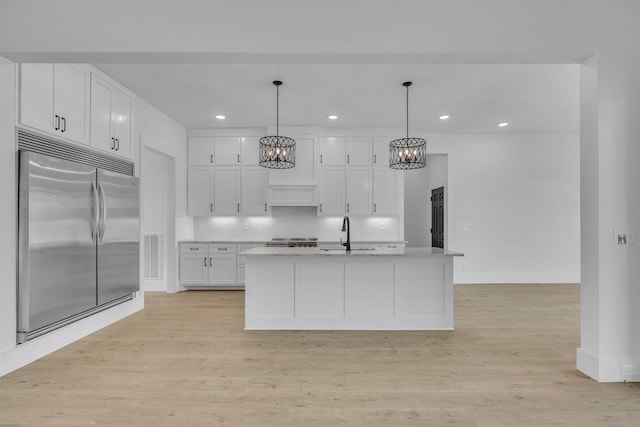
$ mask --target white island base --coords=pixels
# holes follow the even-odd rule
[[[245,330],[449,330],[453,330],[453,257],[461,254],[434,248],[383,249],[371,251],[357,251],[347,254],[343,251],[324,251],[314,248],[256,248],[246,252],[245,315]]]

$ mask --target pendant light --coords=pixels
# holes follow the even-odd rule
[[[295,167],[295,155],[296,143],[294,139],[284,136],[279,136],[279,88],[283,83],[277,80],[272,82],[276,87],[276,136],[265,136],[259,139],[259,163],[262,167],[274,169],[289,169]]]
[[[413,82],[404,82],[403,85],[406,89],[407,94],[406,97],[407,112],[406,137],[391,141],[389,146],[390,152],[389,163],[389,167],[393,169],[405,170],[422,168],[426,166],[426,140],[422,138],[409,138],[409,88]]]

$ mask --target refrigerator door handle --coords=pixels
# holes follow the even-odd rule
[[[92,203],[92,218],[91,233],[92,241],[95,242],[98,236],[98,228],[100,219],[99,212],[99,204],[100,206],[98,191],[95,181],[92,181],[91,185]]]
[[[105,229],[106,213],[105,204],[104,189],[101,183],[98,185],[99,191],[99,213],[100,217],[99,222],[98,238],[100,242],[103,240]]]

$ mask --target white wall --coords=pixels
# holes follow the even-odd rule
[[[148,147],[174,159],[175,171],[175,182],[166,184],[175,186],[175,240],[168,242],[167,251],[168,256],[172,256],[176,267],[172,276],[167,278],[167,290],[172,293],[178,290],[178,256],[177,241],[186,240],[193,238],[193,218],[188,216],[186,211],[187,203],[186,199],[187,177],[186,168],[187,164],[186,129],[181,125],[156,109],[142,99],[136,100],[135,134],[141,139],[141,163],[145,162],[144,153],[149,151],[143,148]],[[141,188],[145,189],[144,180],[154,178],[142,176],[143,183]],[[142,194],[143,200],[154,195]]]
[[[17,186],[15,127],[15,103],[10,101],[15,99],[15,65],[0,56],[0,99],[4,101],[0,103],[0,183],[0,198],[3,202],[3,207],[0,211],[0,271],[0,353],[15,347],[16,343],[16,232],[17,228],[16,209],[16,190]]]
[[[616,246],[611,238],[614,227],[639,228],[640,194],[636,189],[640,178],[640,119],[640,52],[638,48],[640,4],[637,0],[455,0],[451,1],[423,0],[348,2],[337,0],[313,2],[242,0],[231,2],[204,2],[193,0],[169,2],[113,0],[109,2],[45,1],[5,0],[0,15],[0,54],[29,58],[54,58],[61,61],[91,57],[111,61],[165,61],[169,62],[248,61],[411,63],[582,63],[595,54],[595,115],[581,113],[583,128],[581,139],[581,194],[593,195],[581,208],[581,249],[590,262],[582,265],[582,311],[597,320],[583,328],[577,367],[599,381],[640,380],[640,375],[622,374],[622,365],[631,362],[640,366],[640,292],[636,283],[640,273],[640,245]],[[330,22],[332,31],[308,31],[325,26]],[[123,9],[128,19],[121,19]]]
[[[575,135],[429,135],[429,152],[447,154],[448,161],[447,205],[448,209],[448,248],[465,254],[464,258],[456,259],[454,275],[455,283],[547,283],[564,282],[575,283],[580,281],[580,202],[579,137]],[[469,230],[463,230],[466,223]]]

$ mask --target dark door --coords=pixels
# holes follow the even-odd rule
[[[444,187],[440,187],[432,190],[431,200],[432,204],[432,224],[431,228],[432,238],[432,247],[444,248]]]

